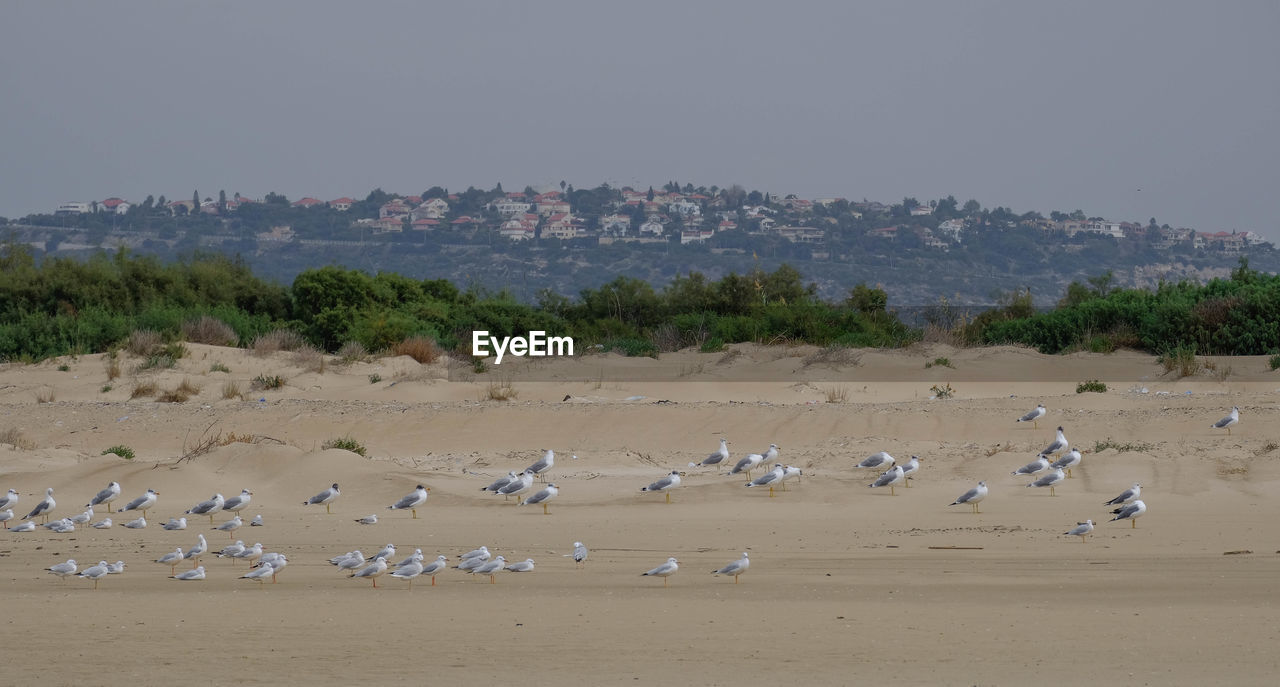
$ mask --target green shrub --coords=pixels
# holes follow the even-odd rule
[[[210,367],[210,372],[217,372],[230,373],[230,368],[221,362],[214,362]]]
[[[134,451],[129,447],[125,445],[116,445],[104,450],[101,455],[114,454],[126,460],[132,460],[136,457]]]
[[[1095,380],[1089,380],[1078,384],[1076,390],[1077,394],[1088,392],[1105,393],[1107,390],[1105,383]]]
[[[659,353],[657,347],[653,342],[646,339],[634,338],[623,338],[606,341],[602,343],[604,351],[617,351],[628,357],[646,357],[657,358]]]
[[[723,339],[718,337],[714,337],[706,340],[700,347],[700,352],[707,353],[714,353],[723,351],[726,345]]]
[[[376,373],[368,375],[368,377],[370,384],[376,384],[382,381],[382,377]]]
[[[931,387],[930,391],[936,399],[944,399],[953,398],[955,391],[948,382],[941,386],[935,385]]]
[[[1273,371],[1280,368],[1280,354],[1272,355],[1269,359],[1269,368]]]
[[[1202,365],[1196,356],[1196,347],[1192,345],[1184,345],[1180,344],[1165,350],[1156,361],[1162,365],[1166,373],[1176,372],[1180,378],[1193,375],[1200,371]]]
[[[350,451],[362,456],[366,455],[366,447],[350,436],[345,436],[325,441],[322,445],[322,449],[330,449],[335,448]]]
[[[282,388],[285,384],[284,378],[278,375],[270,375],[260,374],[252,380],[252,387],[256,390],[273,390]]]
[[[941,366],[954,369],[954,366],[948,357],[939,357],[932,361],[925,363],[925,368],[928,369],[934,366]]]

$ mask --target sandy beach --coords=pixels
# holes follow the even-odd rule
[[[470,377],[456,365],[389,358],[307,371],[290,355],[192,345],[174,370],[136,372],[129,357],[113,381],[100,354],[0,368],[0,461],[0,488],[20,491],[12,526],[53,487],[57,517],[71,516],[112,479],[124,486],[117,507],[150,488],[161,494],[144,530],[102,529],[0,534],[6,674],[16,684],[342,684],[389,681],[713,685],[805,680],[815,684],[1271,684],[1280,665],[1280,498],[1279,372],[1270,371],[1265,357],[1214,358],[1218,372],[1175,380],[1145,353],[1048,357],[1021,348],[872,350],[834,364],[814,359],[817,349],[741,346],[735,356],[683,352],[652,360],[603,355]],[[357,548],[369,555],[390,541],[401,559],[420,547],[428,560],[486,545],[510,561],[534,558],[536,571],[481,578],[451,569],[412,586],[384,574],[377,588],[339,573],[326,559]],[[206,581],[178,582],[155,559],[199,534],[216,550],[237,538],[289,556],[277,585],[244,580],[245,563],[205,556]],[[716,449],[727,437],[733,460],[777,443],[782,461],[805,471],[773,497],[722,468],[688,467]],[[556,451],[549,479],[561,489],[548,514],[481,491],[493,479],[538,460],[544,448]],[[227,535],[197,516],[180,532],[159,525],[214,494],[253,490],[245,518],[260,514],[266,524]],[[1052,442],[1057,425],[1085,455],[1054,495],[1010,474]],[[878,473],[855,464],[881,450],[923,463],[910,488],[868,489]],[[126,562],[127,571],[93,584],[42,570],[64,560]],[[1135,523],[1115,522],[1104,503],[1138,481],[1149,511]],[[186,378],[199,391],[183,404],[128,397],[145,380],[170,389]],[[421,483],[432,490],[418,517],[385,508]],[[979,514],[949,504],[981,479],[991,488]],[[639,489],[675,469],[684,475],[670,502]],[[336,481],[343,489],[331,512],[301,502]],[[752,568],[739,581],[710,574],[749,551]],[[681,562],[668,584],[639,575],[673,556]],[[322,444],[345,435],[367,447],[366,457]],[[1039,403],[1049,408],[1038,427],[1014,420]],[[1098,525],[1087,541],[1063,533],[1089,517]],[[1234,406],[1242,415],[1230,433],[1210,427]],[[517,392],[508,402],[487,399],[495,378]],[[592,550],[583,570],[567,557],[577,540]],[[281,389],[251,390],[258,375],[283,376]],[[1107,393],[1075,393],[1077,381],[1106,381]],[[121,443],[135,450],[133,461],[100,453]],[[955,396],[934,399],[931,386],[948,384]],[[353,521],[373,512],[381,521],[368,527]],[[230,382],[244,397],[222,398]]]

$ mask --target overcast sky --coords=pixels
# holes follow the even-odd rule
[[[1020,212],[1082,209],[1093,215],[1215,230],[1251,229],[1280,240],[1276,195],[1280,149],[1280,2],[1249,2],[976,2],[635,1],[449,2],[7,2],[0,25],[0,216],[51,210],[61,201],[168,196],[283,193],[290,197],[362,197],[375,187],[411,195],[432,186],[516,189],[554,184],[659,186],[669,180],[822,197],[896,201],[954,196]]]

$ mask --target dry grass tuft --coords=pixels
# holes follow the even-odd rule
[[[34,450],[36,446],[35,442],[25,437],[19,429],[15,428],[11,428],[0,432],[0,443],[11,445],[14,449],[23,450]]]
[[[35,397],[38,404],[50,403],[56,400],[56,393],[54,389],[50,387],[45,388],[37,391]]]
[[[251,349],[254,355],[262,356],[281,351],[295,351],[305,346],[306,342],[300,334],[292,330],[280,329],[261,335],[254,339]]]
[[[848,399],[848,389],[842,386],[833,386],[824,389],[825,397],[827,403],[845,403]]]
[[[434,340],[421,336],[415,336],[404,339],[390,348],[390,354],[394,356],[407,356],[412,358],[420,364],[431,364],[436,362],[443,353]]]
[[[514,388],[509,380],[499,381],[490,381],[487,390],[487,399],[497,401],[507,401],[515,399],[518,395],[518,390]]]
[[[238,382],[229,380],[225,382],[222,387],[222,398],[225,399],[244,398]]]
[[[148,396],[155,396],[158,392],[158,387],[154,381],[148,380],[136,382],[129,398],[132,399]]]
[[[183,403],[199,393],[199,388],[194,385],[190,380],[185,378],[175,389],[162,392],[156,397],[156,401],[170,403]]]
[[[744,355],[740,349],[735,348],[728,350],[716,361],[716,365],[726,365],[736,360]]]
[[[108,381],[113,381],[121,376],[121,370],[118,352],[113,349],[106,354],[103,359]]]
[[[185,322],[181,328],[183,338],[188,342],[219,346],[233,346],[238,343],[239,337],[231,327],[219,319],[206,315],[199,318]]]
[[[843,346],[828,346],[804,358],[802,366],[806,368],[815,365],[827,365],[835,367],[856,366],[860,364],[860,354],[853,349]]]
[[[158,332],[151,330],[135,330],[129,336],[125,344],[125,350],[134,355],[139,356],[146,356],[151,354],[154,350],[162,345],[163,339]]]
[[[237,434],[233,432],[229,432],[224,435],[220,433],[217,436],[217,442],[219,446],[226,446],[233,443],[247,443],[252,444],[258,442],[258,436],[251,434]]]
[[[364,345],[357,341],[349,341],[344,343],[337,353],[341,363],[346,364],[357,362],[364,362],[370,359],[370,354]]]
[[[293,357],[294,364],[299,367],[305,372],[313,372],[321,374],[325,372],[327,364],[326,358],[323,352],[309,344],[305,344],[295,351]]]

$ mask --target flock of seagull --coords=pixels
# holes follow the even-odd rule
[[[113,526],[110,516],[94,522],[95,507],[106,506],[109,514],[123,490],[114,480],[90,499],[81,513],[47,522],[56,505],[51,486],[17,527],[9,528],[20,494],[12,487],[0,500],[0,523],[11,532],[35,532],[38,517],[52,533],[74,532],[77,525],[107,530]],[[410,582],[421,575],[429,576],[434,587],[436,575],[448,568],[448,558],[442,554],[428,564],[421,549],[395,564],[390,563],[397,550],[391,543],[367,558],[358,549],[328,560],[352,579],[369,579],[375,589],[382,574]],[[1035,460],[1012,471],[1012,475],[1034,477],[1027,488],[1050,488],[1050,495],[1082,462],[1081,451],[1071,448],[1062,426],[1058,426],[1054,441],[1038,453]],[[746,487],[768,487],[770,496],[789,479],[803,475],[801,469],[778,462],[779,447],[772,443],[766,452],[749,454],[733,464],[728,475],[747,474]],[[212,554],[218,558],[245,559],[251,569],[239,577],[264,583],[269,576],[274,584],[289,560],[283,553],[265,551],[261,542],[248,547],[241,539]],[[227,500],[220,492],[186,510],[184,515],[209,517],[211,525],[218,513],[230,513],[232,517],[211,529],[227,532],[231,538],[244,523],[241,513],[252,503],[253,490],[247,489]],[[858,463],[857,468],[884,470],[868,487],[889,487],[893,496],[897,485],[910,488],[910,478],[920,470],[921,457],[913,455],[903,464],[883,450]],[[502,555],[494,557],[485,545],[459,556],[455,569],[474,575],[488,576],[492,584],[500,572],[533,572],[534,559],[510,562]],[[480,489],[509,498],[531,492],[535,478],[542,481],[555,464],[554,450],[546,450],[542,457],[519,473],[514,471]],[[170,578],[182,581],[204,580],[207,572],[200,560],[211,551],[204,534],[198,534],[196,543],[184,551],[181,546],[154,561],[170,567]],[[95,590],[103,577],[124,572],[125,562],[108,563],[104,560],[81,570],[73,558],[44,569],[62,579],[73,576],[93,581]],[[1137,519],[1147,512],[1140,483],[1136,483],[1103,505],[1114,507],[1110,521],[1128,520],[1135,529]],[[141,513],[121,526],[132,529],[147,528],[146,513],[157,505],[159,492],[150,488],[114,513]],[[409,510],[416,520],[416,510],[427,502],[430,489],[422,484],[386,509]],[[970,505],[975,515],[990,492],[986,481],[981,481],[948,505]],[[641,488],[642,493],[664,493],[669,504],[672,490],[682,485],[680,470],[673,470],[668,475]],[[519,505],[541,505],[545,514],[560,490],[552,483],[520,501]],[[711,467],[730,464],[729,442],[721,437],[718,450],[688,467]],[[303,506],[325,505],[327,514],[342,492],[337,482],[304,502]],[[746,551],[741,558],[711,572],[716,575],[732,575],[736,584],[751,564]],[[661,578],[665,582],[679,570],[679,561],[674,557],[640,575]],[[1095,521],[1087,518],[1063,534],[1086,540],[1095,529]],[[1234,406],[1228,414],[1210,427],[1229,431],[1240,420],[1239,408]],[[1048,413],[1043,403],[1015,421],[1037,424]],[[574,542],[573,559],[580,569],[590,553],[581,542]],[[162,525],[163,530],[186,530],[187,517],[176,517]],[[751,480],[752,470],[767,462],[775,462],[771,471]],[[361,524],[377,524],[376,513],[355,520]],[[190,559],[193,568],[178,573],[177,566]],[[261,514],[250,520],[250,527],[263,525]]]

